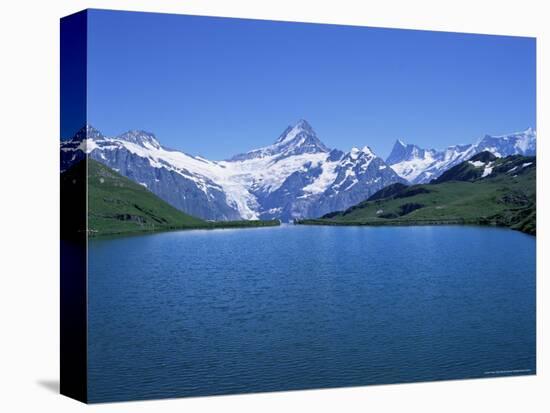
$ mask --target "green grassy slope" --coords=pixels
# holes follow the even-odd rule
[[[477,178],[478,174],[464,173],[471,165],[457,165],[455,173],[463,181],[447,179],[443,182],[418,185],[386,191],[390,196],[381,197],[377,194],[365,201],[345,211],[330,213],[319,219],[298,221],[299,224],[344,225],[424,225],[447,224],[474,224],[507,226],[534,235],[536,231],[536,162],[534,157],[514,156],[493,161],[493,172],[484,178]]]
[[[202,220],[185,214],[163,201],[142,186],[120,175],[109,168],[93,160],[88,160],[88,229],[91,234],[106,234],[149,231],[202,226],[206,223]]]
[[[210,222],[185,214],[162,200],[142,186],[126,178],[100,163],[93,160],[88,160],[88,231],[90,235],[104,235],[125,234],[182,229],[244,228],[279,225],[279,221],[244,221]],[[62,175],[68,175],[61,181],[70,184],[72,169]],[[73,168],[80,168],[85,167],[83,161],[81,165],[77,165]]]

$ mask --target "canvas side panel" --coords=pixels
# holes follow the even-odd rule
[[[87,402],[87,213],[87,163],[85,147],[86,143],[87,103],[87,12],[83,11],[61,19],[60,30],[60,113],[61,117],[60,168],[60,215],[61,229],[60,262],[61,266],[60,283],[60,393],[83,402]]]

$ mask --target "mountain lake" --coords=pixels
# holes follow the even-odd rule
[[[93,402],[318,388],[489,377],[536,373],[535,262],[536,238],[508,229],[467,226],[383,227],[335,227],[283,225],[271,228],[180,231],[125,237],[89,240],[88,315],[88,364],[89,400]]]

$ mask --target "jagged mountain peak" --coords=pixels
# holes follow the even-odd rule
[[[161,146],[155,135],[153,133],[142,130],[133,129],[135,130],[130,130],[119,135],[115,138],[117,139],[136,144],[145,147],[151,147],[159,149]]]
[[[356,159],[360,157],[362,157],[373,158],[377,156],[375,154],[369,146],[365,146],[362,148],[352,147],[350,151],[349,155],[352,159]]]
[[[300,119],[293,125],[289,125],[283,132],[276,141],[275,144],[281,143],[288,140],[292,139],[296,136],[301,133],[305,133],[311,135],[316,135],[315,131],[309,123],[304,119]]]
[[[285,130],[279,137],[276,141],[274,145],[278,146],[287,145],[293,143],[297,145],[302,145],[313,142],[323,149],[323,151],[328,151],[328,149],[318,138],[315,131],[309,123],[305,119],[301,119],[292,126],[288,126]]]
[[[411,160],[415,158],[424,158],[426,154],[426,151],[430,152],[432,150],[425,150],[413,144],[408,144],[400,139],[396,139],[394,145],[390,154],[386,159],[386,163],[390,165],[396,164],[400,162],[407,161]]]
[[[404,141],[398,138],[398,140],[397,138],[394,144],[394,147],[406,147],[407,145]]]
[[[230,161],[243,161],[258,158],[262,158],[274,156],[281,157],[286,157],[294,155],[299,155],[307,153],[327,153],[331,150],[317,137],[316,132],[306,120],[302,119],[292,126],[288,126],[278,138],[274,144],[231,157]]]
[[[86,125],[79,129],[71,139],[71,140],[76,141],[81,141],[86,139],[99,140],[104,138],[103,134],[98,130],[91,125],[87,123]]]
[[[311,125],[309,124],[307,120],[303,119],[299,119],[296,123],[295,126],[303,128],[307,128],[312,129]]]

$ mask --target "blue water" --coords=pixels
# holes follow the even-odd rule
[[[477,227],[323,227],[285,226],[276,228],[176,232],[90,241],[89,259],[89,397],[91,402],[299,389],[498,376],[535,373],[535,238],[512,230]]]

